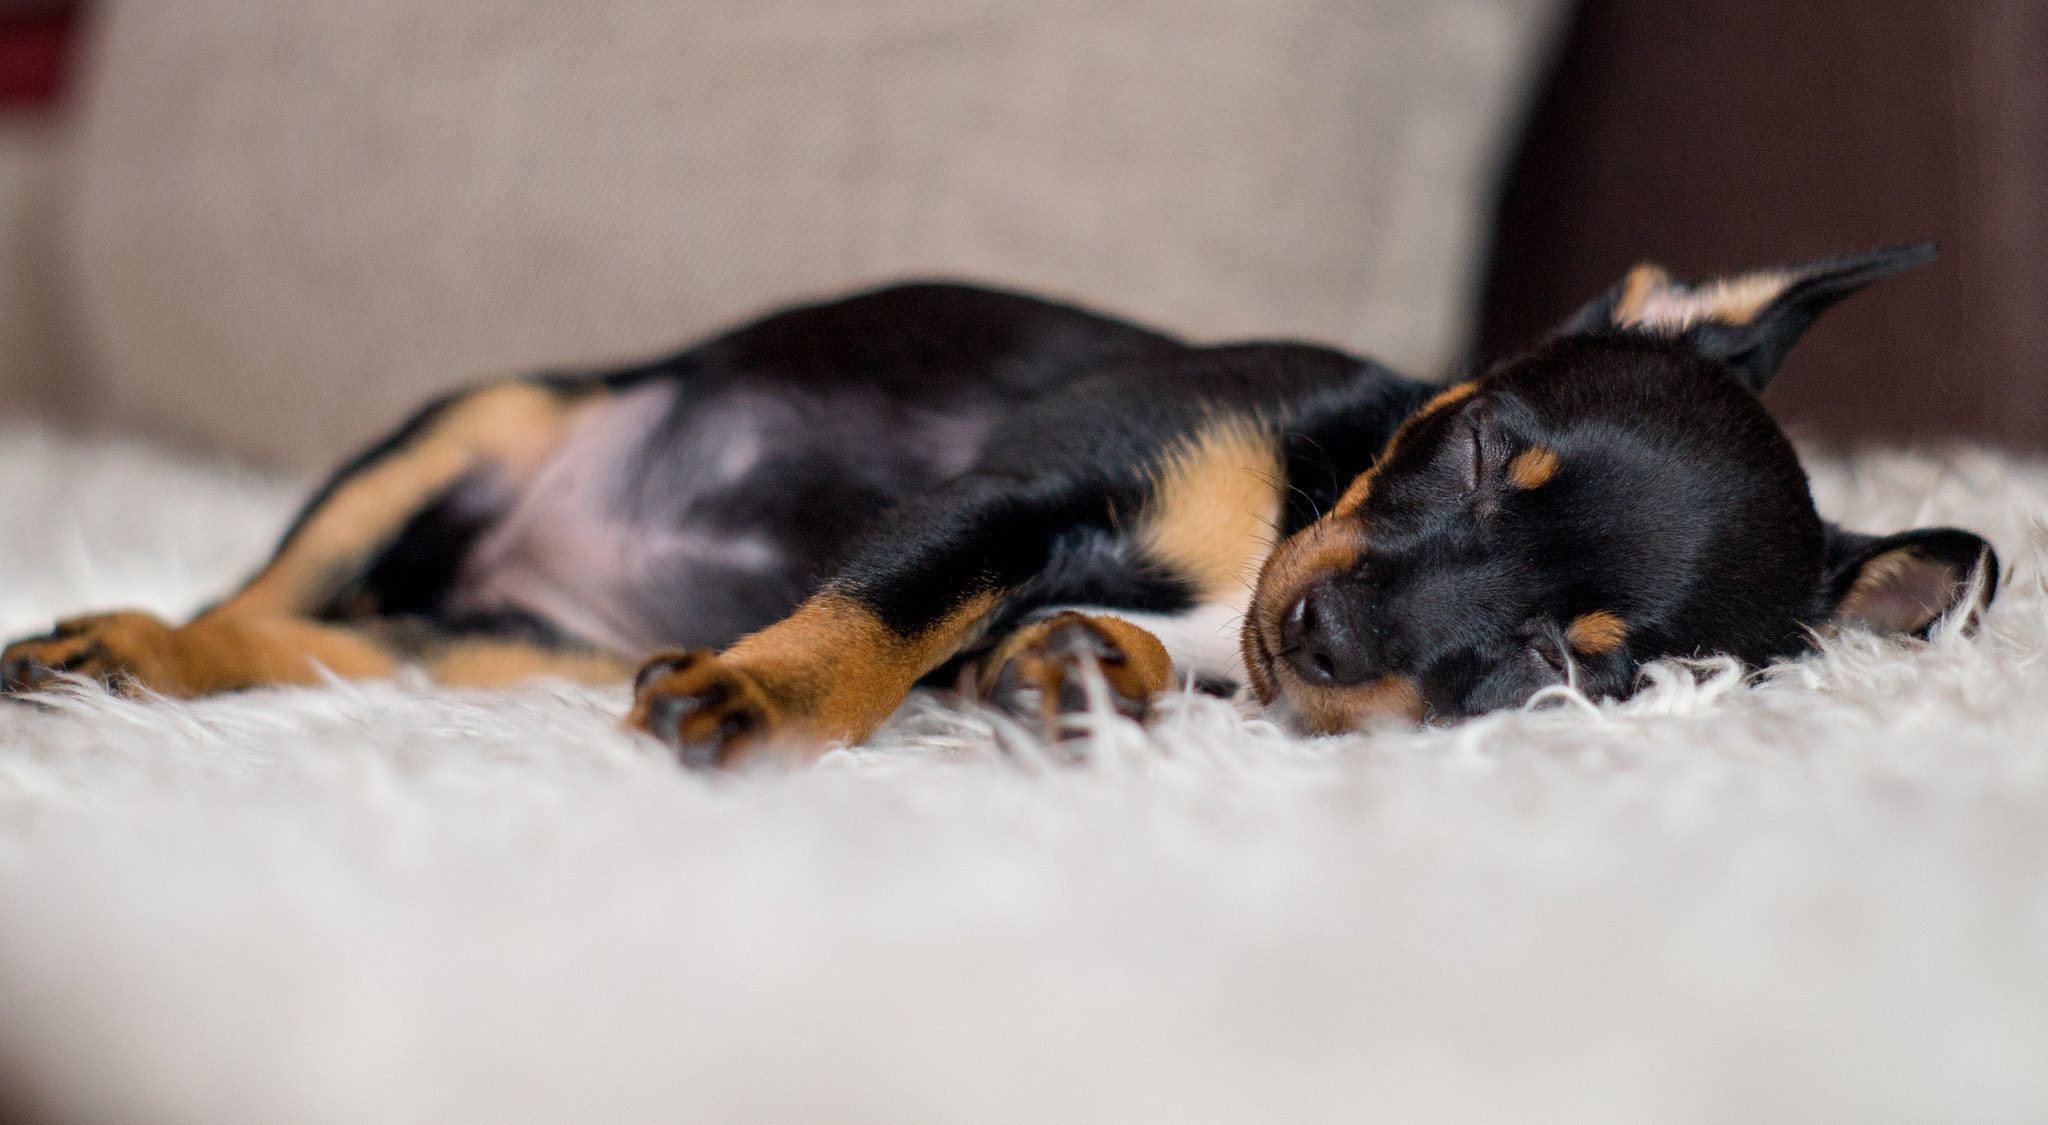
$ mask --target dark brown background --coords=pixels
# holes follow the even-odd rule
[[[1825,316],[1787,363],[1767,397],[1779,415],[1810,434],[1893,439],[1968,436],[2029,448],[2048,447],[2048,0],[1587,0],[1530,129],[1504,195],[1478,357],[1486,361],[1554,323],[1638,260],[1656,260],[1689,277],[1888,243],[1938,237],[1944,257],[1932,267],[1884,283]]]

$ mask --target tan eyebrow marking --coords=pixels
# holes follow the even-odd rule
[[[1566,640],[1574,651],[1587,656],[1603,655],[1618,649],[1626,638],[1629,626],[1622,618],[1608,610],[1602,609],[1588,612],[1573,619],[1566,628]]]
[[[1548,482],[1554,475],[1559,466],[1559,457],[1551,450],[1539,446],[1529,448],[1518,454],[1509,463],[1507,474],[1510,481],[1517,489],[1532,490]]]

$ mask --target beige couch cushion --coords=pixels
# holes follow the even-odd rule
[[[292,464],[322,463],[389,426],[427,393],[492,375],[655,353],[771,305],[905,276],[949,274],[1066,295],[1203,338],[1286,335],[1336,342],[1429,374],[1451,362],[1465,337],[1482,225],[1515,110],[1547,45],[1560,0],[683,0],[540,5],[524,0],[134,0],[108,9],[88,96],[73,256],[98,408],[106,417]]]
[[[75,356],[63,301],[63,287],[55,281],[63,272],[56,229],[63,213],[67,135],[60,122],[33,112],[0,115],[0,418],[21,414],[64,414],[78,390]]]

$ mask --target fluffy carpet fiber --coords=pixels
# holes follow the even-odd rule
[[[686,775],[618,728],[625,690],[436,691],[415,680],[256,693],[189,704],[123,702],[82,686],[42,706],[0,705],[0,1100],[24,1120],[175,1123],[1223,1121],[1642,1122],[2012,1122],[2048,1120],[2048,603],[2042,585],[2048,466],[1960,451],[1810,459],[1822,512],[1867,531],[1952,522],[1992,537],[2012,573],[1982,632],[1917,645],[1854,635],[1747,682],[1724,666],[1657,667],[1650,688],[1625,705],[1560,704],[1438,730],[1298,741],[1218,700],[1178,699],[1147,730],[1105,720],[1082,764],[1057,762],[969,717],[915,699],[874,743],[801,770],[724,779]],[[106,441],[84,444],[17,427],[0,436],[0,631],[18,635],[71,611],[130,605],[183,614],[258,561],[304,487]]]

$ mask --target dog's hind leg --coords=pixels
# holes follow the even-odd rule
[[[433,626],[431,615],[398,622],[384,599],[394,561],[407,569],[396,584],[446,582],[464,546],[489,519],[495,497],[513,496],[563,442],[579,411],[605,394],[596,383],[510,382],[461,393],[429,406],[387,441],[344,468],[310,502],[267,565],[242,589],[180,627],[134,611],[66,620],[47,635],[16,642],[0,654],[0,687],[9,692],[36,691],[60,672],[84,673],[111,683],[184,698],[267,684],[317,684],[324,670],[345,677],[382,676],[406,661],[420,661],[442,682],[490,685],[550,673],[585,679],[623,679],[631,666],[598,653],[501,638],[447,635]],[[403,541],[409,548],[402,560],[394,547]]]

